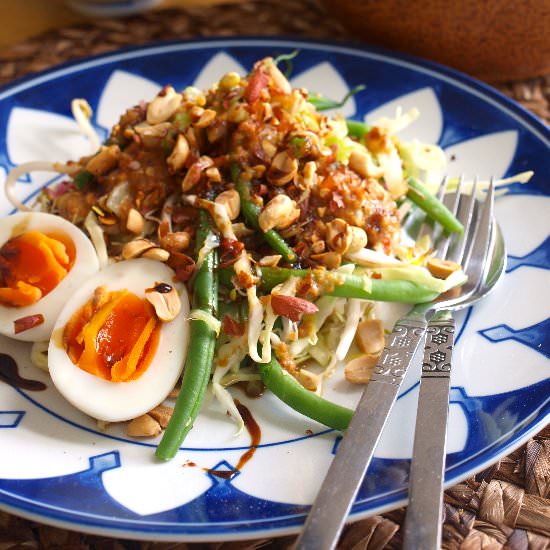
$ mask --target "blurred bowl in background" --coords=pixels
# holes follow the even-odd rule
[[[550,0],[321,0],[329,15],[337,19],[355,36],[369,43],[383,46],[434,60],[461,70],[484,80],[495,82],[533,77],[550,72]]]

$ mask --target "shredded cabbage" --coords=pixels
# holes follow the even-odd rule
[[[414,177],[424,182],[433,193],[436,193],[440,185],[444,173],[446,169],[447,163],[444,151],[437,145],[425,144],[416,140],[405,143],[399,143],[397,147],[402,161],[405,178],[410,177]]]
[[[109,259],[103,232],[95,214],[91,209],[84,221],[84,226],[89,234],[99,260],[100,269],[102,269],[108,265]]]
[[[198,253],[197,261],[196,266],[196,270],[200,269],[204,261],[210,252],[216,248],[220,246],[220,240],[218,236],[214,234],[210,233],[205,240],[203,245],[200,249]]]
[[[212,381],[212,390],[216,398],[226,412],[227,411],[237,424],[237,431],[235,435],[240,435],[244,426],[244,422],[238,410],[230,393],[225,389],[221,383],[222,378],[230,371],[237,368],[246,355],[247,351],[246,341],[243,336],[231,340],[219,348],[217,352]]]
[[[211,330],[213,330],[216,334],[216,336],[219,336],[221,328],[221,322],[217,319],[209,312],[207,312],[201,309],[192,309],[189,315],[189,319],[194,320],[199,320],[205,322]]]
[[[345,358],[353,341],[359,323],[364,311],[368,304],[366,301],[358,299],[349,299],[347,304],[346,313],[346,321],[341,336],[340,341],[336,349],[335,358],[340,361]]]
[[[49,373],[48,362],[48,353],[49,341],[45,341],[43,342],[39,341],[33,343],[31,350],[30,358],[32,363],[39,368],[44,371]]]
[[[381,117],[373,122],[372,126],[377,127],[389,134],[394,134],[399,132],[407,127],[415,121],[419,117],[420,113],[415,107],[406,112],[403,112],[402,107],[398,106],[396,110],[395,118]]]
[[[382,279],[399,280],[405,280],[414,282],[428,289],[438,293],[442,293],[454,287],[462,284],[467,280],[467,276],[461,269],[454,272],[444,280],[433,277],[426,268],[420,266],[408,265],[410,266],[397,268],[389,267],[382,268],[375,270],[381,275]]]

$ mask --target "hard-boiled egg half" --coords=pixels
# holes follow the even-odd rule
[[[92,243],[79,228],[59,216],[38,212],[16,213],[0,219],[0,333],[13,338],[26,341],[43,341],[49,339],[55,322],[63,306],[76,290],[99,269],[98,259]]]
[[[180,375],[186,355],[189,330],[189,299],[184,285],[174,280],[174,271],[158,261],[140,258],[116,263],[97,273],[72,296],[60,314],[53,331],[48,350],[48,364],[52,381],[63,396],[76,407],[96,419],[112,422],[129,420],[147,412],[163,401],[175,385]]]

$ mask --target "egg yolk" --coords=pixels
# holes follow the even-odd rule
[[[160,330],[160,322],[151,303],[126,290],[107,292],[101,287],[95,290],[94,297],[83,306],[74,314],[66,325],[63,332],[63,345],[71,361],[80,368],[92,374],[114,382],[136,380],[148,368],[157,348]]]
[[[75,257],[75,248],[73,243],[67,236],[60,234],[45,234],[39,231],[32,230],[21,234],[8,240],[0,249],[0,304],[9,307],[24,307],[35,303],[54,289],[65,277],[73,266]]]

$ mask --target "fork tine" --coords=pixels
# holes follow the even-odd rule
[[[471,234],[472,238],[466,256],[462,263],[463,269],[468,275],[469,279],[473,282],[480,279],[486,262],[486,258],[491,238],[493,220],[494,198],[494,179],[491,178],[487,195],[481,209],[476,226],[475,231]]]
[[[452,233],[447,233],[441,229],[441,235],[438,241],[436,253],[436,257],[444,259],[448,251],[451,241],[455,240],[454,238],[456,235]],[[455,195],[452,204],[446,204],[455,217],[457,214],[461,196],[461,191],[464,180],[464,176],[460,175]],[[444,201],[446,203],[451,201]]]
[[[458,218],[464,227],[462,235],[460,237],[446,259],[461,264],[463,259],[468,239],[471,229],[476,201],[475,200],[478,184],[478,179],[476,175],[472,188],[471,194],[466,197],[462,196],[461,199],[458,212]]]

